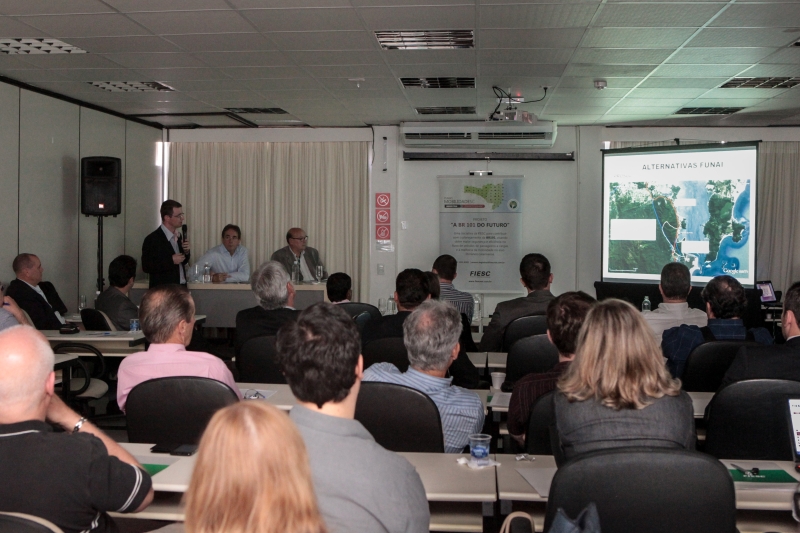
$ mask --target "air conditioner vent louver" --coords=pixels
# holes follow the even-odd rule
[[[427,133],[419,132],[417,133],[406,133],[404,138],[411,140],[439,140],[443,139],[452,140],[467,140],[471,139],[471,134],[464,132],[455,132]]]
[[[542,132],[493,132],[491,133],[479,133],[478,138],[480,140],[502,140],[525,139],[546,139],[546,133]]]
[[[534,123],[511,121],[482,121],[418,122],[405,122],[401,124],[401,135],[405,145],[413,147],[436,147],[508,149],[531,148],[552,148],[555,142],[557,131],[557,125],[554,121],[538,120]]]

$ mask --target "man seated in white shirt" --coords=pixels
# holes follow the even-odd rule
[[[229,282],[250,282],[250,267],[247,247],[241,246],[241,230],[237,225],[229,224],[222,229],[222,244],[209,249],[197,262],[202,268],[208,262],[212,272],[212,282],[216,283]]]
[[[653,330],[659,344],[662,339],[662,335],[665,330],[685,324],[703,327],[707,325],[708,317],[704,310],[689,308],[687,301],[688,296],[691,290],[691,275],[688,268],[682,263],[672,262],[664,266],[661,273],[661,282],[658,286],[664,301],[653,311],[644,311],[643,315]]]

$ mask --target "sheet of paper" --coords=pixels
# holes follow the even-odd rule
[[[278,392],[274,390],[252,389],[240,389],[244,399],[256,399],[265,400]]]
[[[542,497],[548,497],[552,480],[557,470],[556,466],[546,468],[518,468],[516,470],[536,491]]]
[[[501,392],[498,391],[494,393],[490,402],[489,401],[489,406],[494,407],[503,407],[508,408],[510,403],[511,393]]]

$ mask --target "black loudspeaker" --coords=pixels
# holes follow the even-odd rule
[[[115,216],[121,213],[121,159],[113,157],[83,157],[81,161],[81,214],[93,216]]]

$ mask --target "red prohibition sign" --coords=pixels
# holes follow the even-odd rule
[[[376,223],[381,224],[388,224],[390,220],[390,211],[387,209],[376,209]]]
[[[386,225],[380,225],[376,227],[376,240],[389,240],[391,237],[390,226]]]
[[[390,193],[376,193],[376,207],[381,208],[386,208],[390,207]]]

